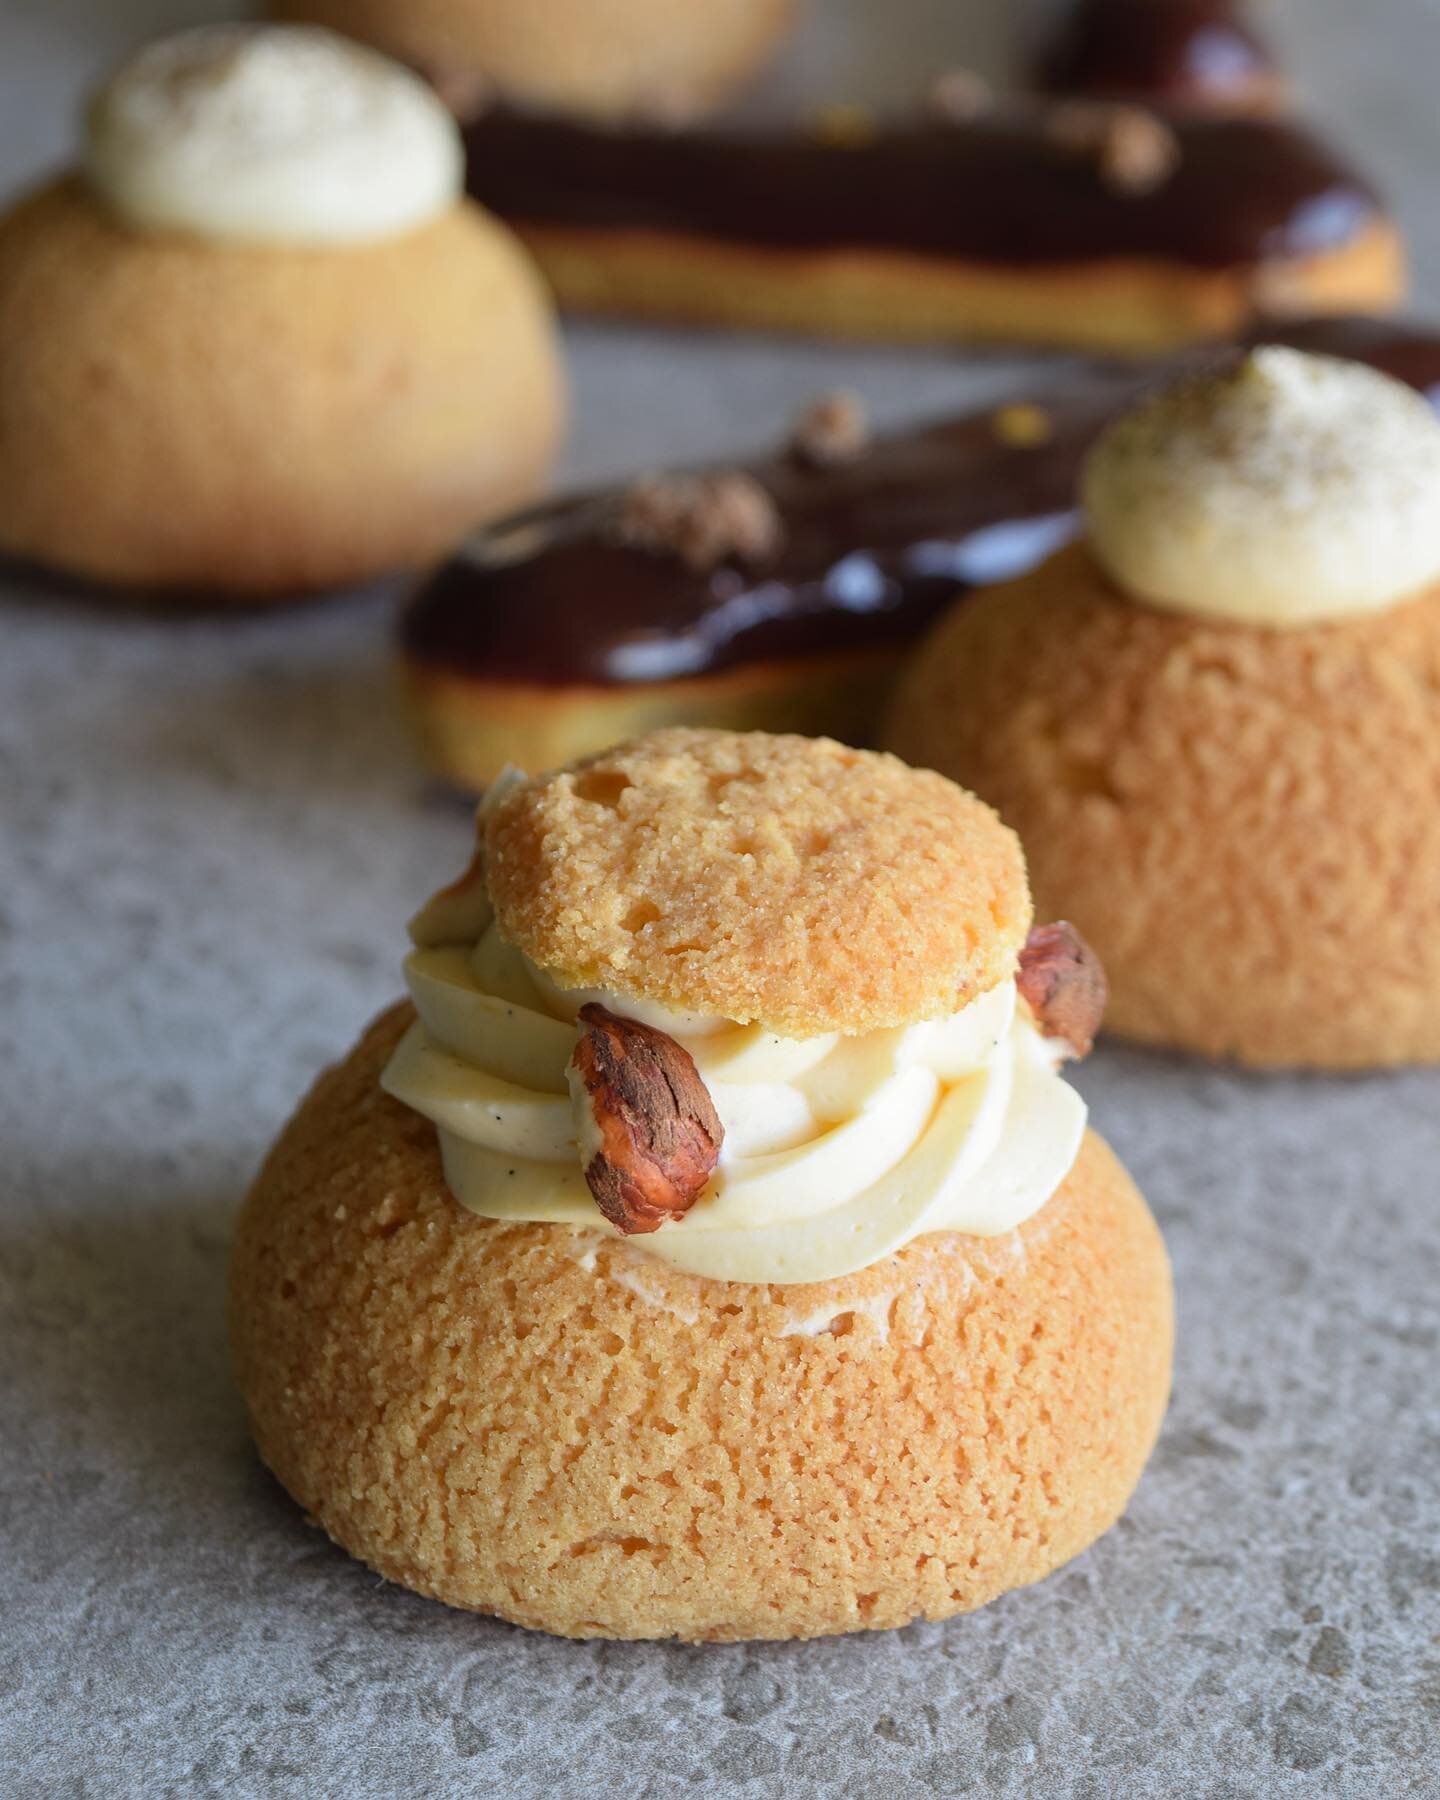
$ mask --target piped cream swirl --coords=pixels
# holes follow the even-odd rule
[[[705,1192],[685,1217],[631,1242],[676,1267],[702,1277],[763,1284],[827,1280],[873,1264],[923,1234],[942,1231],[995,1235],[1015,1228],[1045,1205],[1071,1167],[1085,1129],[1085,1103],[1057,1072],[1055,1050],[1034,1028],[1009,981],[948,1018],[852,1037],[781,1038],[761,1027],[674,1012],[614,995],[562,990],[502,938],[491,921],[473,942],[424,943],[406,960],[406,978],[419,1016],[384,1072],[386,1090],[436,1123],[447,1182],[460,1204],[485,1217],[613,1232],[595,1205],[583,1174],[585,1118],[571,1098],[566,1073],[577,1037],[575,1014],[590,999],[670,1033],[692,1054],[726,1130],[721,1162]]]
[[[408,232],[452,209],[463,192],[463,148],[456,123],[435,94],[417,76],[376,52],[320,28],[231,25],[190,30],[148,46],[115,73],[96,94],[87,113],[86,172],[100,195],[126,222],[144,229],[184,232],[215,240],[270,245],[333,246],[382,240]]]

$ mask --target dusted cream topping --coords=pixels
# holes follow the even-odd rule
[[[231,25],[189,31],[148,46],[110,78],[95,96],[87,115],[86,169],[94,187],[123,219],[143,229],[180,231],[218,240],[277,245],[340,245],[373,241],[405,233],[451,210],[463,191],[463,150],[457,126],[443,104],[418,77],[373,51],[320,28]]]
[[[788,1284],[829,1279],[873,1264],[922,1234],[944,1230],[992,1236],[1013,1229],[1040,1209],[1066,1177],[1085,1129],[1085,1104],[1057,1072],[1055,1050],[1033,1027],[1007,981],[949,1018],[852,1037],[781,1038],[759,1026],[675,1013],[618,996],[560,989],[487,923],[476,941],[437,943],[455,908],[420,915],[422,945],[406,960],[407,981],[419,1015],[383,1075],[386,1089],[436,1123],[447,1181],[460,1204],[488,1218],[564,1224],[612,1236],[582,1173],[594,1145],[588,1108],[571,1093],[566,1073],[577,1038],[576,1012],[589,1000],[667,1031],[692,1054],[726,1130],[720,1165],[705,1192],[686,1216],[632,1241],[639,1248],[699,1277]]]
[[[1440,421],[1428,402],[1410,388],[1366,366],[1280,347],[1265,347],[1223,368],[1164,389],[1104,433],[1088,459],[1081,488],[1094,553],[1113,578],[1134,596],[1175,611],[1269,627],[1297,627],[1373,612],[1414,595],[1440,579]]]

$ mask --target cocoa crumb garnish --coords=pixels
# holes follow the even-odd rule
[[[724,1136],[722,1123],[691,1055],[668,1034],[590,1003],[580,1009],[581,1034],[572,1058],[572,1091],[578,1081],[588,1101],[600,1144],[585,1166],[585,1178],[602,1214],[624,1235],[653,1232],[667,1221],[681,1219],[699,1197],[716,1166]]]
[[[957,123],[965,123],[978,117],[991,107],[993,96],[989,84],[974,69],[955,67],[942,72],[932,83],[927,96],[929,111],[940,118]]]
[[[1045,127],[1051,141],[1069,152],[1092,162],[1104,182],[1118,193],[1139,197],[1154,191],[1170,178],[1178,165],[1182,151],[1174,131],[1159,117],[1139,106],[1070,101],[1052,110]]]
[[[1105,972],[1097,956],[1073,925],[1061,921],[1032,928],[1020,953],[1017,985],[1021,998],[1026,1002],[1043,1036],[1064,1039],[1074,1057],[1082,1058],[1089,1053],[1103,1016],[1108,992]]]
[[[757,480],[740,470],[724,470],[698,474],[651,475],[637,480],[622,496],[616,528],[622,542],[657,553],[676,556],[696,572],[705,572],[730,559],[756,564],[773,558],[783,541],[783,529],[773,498]]]
[[[803,409],[792,425],[789,441],[790,451],[796,460],[811,468],[827,468],[855,460],[867,449],[869,442],[868,416],[859,397],[847,391],[838,390],[819,397]]]

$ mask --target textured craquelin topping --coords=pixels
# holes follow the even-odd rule
[[[681,1219],[701,1194],[717,1163],[724,1136],[722,1123],[691,1055],[668,1034],[592,1003],[583,1007],[578,1015],[582,1030],[571,1062],[587,1097],[599,1146],[585,1166],[586,1180],[602,1214],[624,1235],[654,1232],[664,1222]]]
[[[567,986],[596,988],[802,1037],[833,1031],[855,1033],[947,1015],[1012,974],[1032,916],[1019,841],[982,802],[937,774],[824,739],[674,728],[620,746],[506,793],[484,821],[486,862],[498,926],[506,938]]]
[[[980,116],[993,104],[993,92],[986,80],[973,69],[956,67],[944,71],[932,82],[927,95],[928,108],[934,116],[956,123],[964,123]]]
[[[656,475],[639,478],[622,496],[615,530],[622,542],[657,554],[674,556],[699,573],[712,569],[729,560],[760,564],[774,557],[783,542],[783,527],[772,497],[754,478],[739,470],[722,470],[705,473]]]
[[[868,417],[862,401],[854,393],[838,390],[819,397],[804,408],[794,421],[789,440],[790,453],[804,465],[815,468],[827,468],[855,460],[868,448],[870,440]]]
[[[1138,197],[1152,192],[1166,182],[1177,168],[1181,153],[1179,141],[1172,129],[1156,115],[1136,106],[1069,101],[1053,109],[1046,122],[1046,132],[1052,142],[1070,154],[1093,163],[1102,180],[1117,192]]]
[[[1091,1049],[1104,1014],[1107,998],[1107,982],[1101,961],[1072,924],[1060,921],[1032,928],[1020,953],[1016,985],[1043,1036],[1063,1039],[1076,1059],[1085,1057]]]

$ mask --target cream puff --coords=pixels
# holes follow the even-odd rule
[[[1396,381],[1357,364],[1270,346],[1167,389],[1112,426],[1090,454],[1081,483],[1087,534],[1032,573],[955,608],[922,646],[899,686],[884,739],[895,751],[974,786],[1024,835],[1038,904],[1076,920],[1110,973],[1113,1028],[1144,1041],[1257,1064],[1345,1069],[1440,1060],[1440,947],[1431,916],[1440,870],[1440,423],[1430,405]]]
[[[260,1456],[335,1541],[388,1578],[450,1603],[571,1637],[798,1638],[949,1616],[1045,1575],[1105,1531],[1125,1506],[1155,1438],[1168,1392],[1173,1314],[1166,1255],[1146,1206],[1058,1068],[1087,1047],[1103,1001],[1103,977],[1070,926],[1033,930],[1022,852],[990,810],[942,778],[826,740],[670,730],[534,781],[513,773],[486,797],[471,871],[417,915],[406,973],[413,1001],[386,1014],[312,1091],[272,1152],[241,1213],[229,1304],[236,1368]]]
[[[551,314],[534,273],[508,231],[461,195],[462,155],[452,118],[420,80],[368,50],[318,30],[232,26],[188,32],[145,49],[100,89],[88,112],[83,168],[48,184],[0,217],[0,554],[107,586],[252,604],[343,585],[433,560],[475,523],[534,494],[555,454],[565,406]]]
[[[270,0],[269,11],[278,17],[319,23],[368,41],[428,73],[442,90],[463,100],[477,91],[493,91],[511,102],[591,115],[660,114],[672,122],[708,111],[740,87],[771,57],[794,23],[798,0],[706,0],[704,5],[675,5],[672,0],[371,0]]]
[[[679,724],[821,733],[868,743],[903,658],[958,594],[1028,572],[1075,533],[1078,470],[1100,430],[1144,393],[1152,377],[1114,369],[1060,374],[998,405],[873,435],[855,395],[829,394],[805,409],[777,448],[729,466],[656,472],[619,487],[566,495],[478,534],[417,587],[401,619],[399,648],[409,708],[426,761],[446,782],[475,793],[511,762],[545,769],[662,725]],[[1316,322],[1293,333],[1294,343],[1380,366],[1433,397],[1440,392],[1440,336],[1420,328],[1355,320]],[[1194,367],[1195,352],[1167,369]]]

